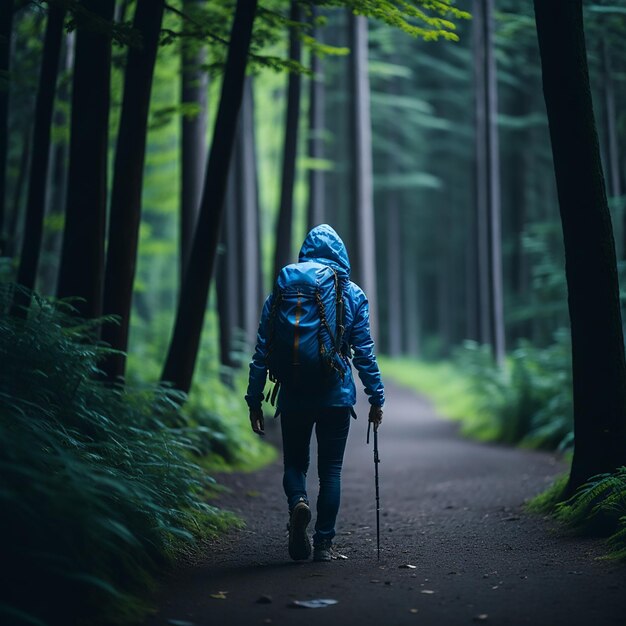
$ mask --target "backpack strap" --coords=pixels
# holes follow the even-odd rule
[[[341,350],[345,331],[345,316],[343,296],[343,286],[335,270],[333,270],[335,280],[336,302],[336,321],[335,344],[336,353],[341,354]]]

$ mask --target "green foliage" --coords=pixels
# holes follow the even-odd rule
[[[205,493],[213,481],[191,458],[196,436],[187,423],[175,423],[182,396],[166,389],[134,384],[121,391],[98,381],[97,361],[104,349],[88,341],[89,328],[81,330],[62,309],[36,297],[27,321],[6,314],[9,290],[4,287],[0,299],[0,400],[0,458],[2,464],[0,494],[0,545],[5,573],[0,599],[0,614],[13,623],[74,623],[75,617],[105,624],[138,622],[146,607],[143,597],[153,578],[176,557],[195,549],[200,541],[237,522],[233,517],[205,504]]]
[[[322,0],[316,4],[323,6],[347,6],[356,14],[363,15],[376,19],[416,37],[429,41],[435,41],[439,39],[458,41],[458,37],[454,31],[456,27],[452,19],[468,19],[470,14],[457,8],[448,0],[378,0],[374,1],[368,0]]]
[[[621,559],[626,559],[626,467],[622,467],[612,474],[602,474],[592,478],[578,490],[571,498],[564,502],[557,503],[554,508],[555,517],[575,533],[608,536],[607,546],[609,550],[609,556]]]
[[[535,347],[523,339],[509,357],[506,366],[501,369],[495,366],[490,347],[468,341],[456,352],[454,361],[433,364],[408,360],[383,362],[384,373],[401,384],[407,385],[433,398],[436,406],[442,414],[462,421],[464,434],[484,440],[490,440],[536,448],[565,450],[571,445],[573,417],[571,369],[569,335],[567,331],[556,332],[554,343],[543,350]]]
[[[470,379],[456,364],[449,361],[428,362],[407,358],[391,359],[380,355],[379,362],[383,377],[423,394],[432,400],[438,412],[442,415],[460,422],[463,434],[484,440],[495,439],[495,429],[491,419],[480,410],[480,400],[471,385]]]
[[[527,340],[521,340],[510,356],[506,367],[502,369],[495,367],[489,346],[480,346],[474,342],[465,342],[464,349],[457,351],[457,365],[469,378],[472,392],[478,399],[479,411],[491,419],[495,427],[495,439],[509,444],[520,443],[525,446],[549,449],[564,448],[571,444],[571,435],[573,415],[569,332],[560,330],[555,336],[555,343],[544,349],[535,348]]]
[[[569,473],[564,473],[555,479],[552,485],[545,491],[539,494],[526,505],[527,510],[534,513],[553,513],[558,503],[562,502],[563,498],[563,494],[569,478]]]

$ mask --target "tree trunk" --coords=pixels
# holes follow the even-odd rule
[[[606,147],[606,167],[608,175],[608,197],[615,202],[619,201],[619,209],[614,211],[613,215],[616,222],[616,228],[618,236],[616,241],[617,247],[617,258],[623,258],[626,247],[624,240],[626,233],[624,226],[624,207],[621,199],[622,193],[621,185],[620,164],[615,96],[614,78],[610,48],[607,39],[602,39],[603,95]],[[620,225],[622,230],[621,237],[619,237]]]
[[[524,244],[527,224],[529,222],[528,211],[529,200],[528,195],[528,190],[531,185],[529,174],[534,167],[532,162],[533,146],[532,132],[520,129],[513,138],[517,145],[511,154],[509,166],[512,174],[509,184],[509,195],[512,244],[509,280],[509,284],[517,306],[524,306],[529,300],[530,281],[529,260]],[[529,114],[532,110],[526,91],[517,93],[513,105],[514,113],[521,118]],[[511,339],[516,340],[523,338],[530,338],[531,332],[529,320],[521,320],[511,326]]]
[[[51,126],[63,32],[65,9],[52,3],[48,10],[48,14],[33,124],[32,156],[27,196],[25,226],[17,282],[28,289],[34,288],[40,254],[45,210],[46,188],[50,150]],[[15,303],[19,306],[25,307],[29,306],[30,298],[18,294]]]
[[[403,292],[402,296],[403,308],[403,353],[409,356],[420,357],[421,347],[420,343],[421,329],[421,321],[419,295],[419,286],[420,276],[415,246],[410,244],[410,233],[404,232],[401,239],[403,252],[403,269],[402,276]]]
[[[233,23],[214,134],[208,161],[199,216],[188,269],[183,282],[173,335],[164,367],[161,380],[171,382],[177,389],[188,392],[191,386],[200,339],[218,242],[227,178],[244,86],[246,65],[257,4],[256,0],[238,0]]]
[[[7,240],[5,253],[7,257],[13,258],[16,254],[21,245],[23,226],[23,203],[24,189],[29,169],[31,148],[31,129],[28,127],[24,129],[22,139],[22,146],[17,177],[13,191],[12,205],[12,209],[7,226]]]
[[[181,119],[181,135],[182,139],[181,160],[180,258],[181,274],[181,285],[187,268],[201,198],[207,148],[206,144],[207,118],[208,74],[201,69],[206,59],[206,48],[195,49],[193,45],[183,38],[181,45],[181,103],[197,105],[198,111],[193,116],[183,115]],[[183,0],[183,12],[193,14],[193,8],[204,5],[204,0]]]
[[[11,40],[13,16],[13,0],[0,0],[0,73],[4,74],[6,83],[0,91],[0,256],[4,256],[5,250],[6,192],[6,183],[9,127],[8,122],[10,86],[11,79],[10,74]]]
[[[239,128],[237,157],[240,176],[240,195],[238,206],[240,211],[239,222],[241,237],[240,249],[241,255],[241,276],[240,287],[242,291],[242,322],[246,342],[250,348],[254,347],[264,291],[262,277],[261,242],[257,167],[254,116],[253,78],[248,77],[245,84]]]
[[[237,187],[238,183],[236,159],[237,155],[237,145],[234,151],[228,178],[226,196],[224,202],[225,215],[221,226],[220,251],[216,265],[216,287],[217,307],[219,322],[219,343],[220,363],[225,369],[222,375],[222,380],[226,385],[232,386],[232,376],[229,370],[235,366],[232,358],[240,295],[239,272],[240,252],[243,252],[238,245],[237,236],[238,200]]]
[[[497,91],[493,36],[493,0],[475,0],[473,6],[474,72],[476,107],[476,175],[477,244],[480,342],[491,344],[497,364],[503,366],[505,355],[502,279],[501,226],[499,154],[497,124]]]
[[[594,474],[613,471],[626,463],[626,372],[614,240],[604,181],[589,82],[581,0],[535,0],[534,4],[542,68],[544,97],[547,109],[564,241],[572,346],[575,448],[566,497]]]
[[[311,65],[312,75],[309,80],[310,91],[309,100],[309,122],[308,155],[313,162],[309,170],[309,191],[307,220],[309,230],[324,222],[324,171],[318,167],[320,160],[324,158],[324,137],[325,127],[324,102],[325,98],[324,79],[322,63],[319,57],[312,52]],[[311,36],[319,41],[321,39],[320,30],[315,25],[316,9],[313,5],[311,18],[313,25]]]
[[[90,19],[77,25],[72,97],[70,148],[66,216],[57,292],[58,298],[79,297],[74,305],[82,318],[95,318],[101,316],[103,295],[107,190],[108,137],[111,63],[111,39],[99,30]],[[115,0],[84,0],[82,7],[97,17],[110,22],[114,14]]]
[[[67,195],[68,151],[68,142],[65,137],[59,137],[52,148],[47,189],[45,226],[42,241],[42,258],[39,264],[38,278],[36,282],[37,288],[41,293],[48,295],[56,295],[56,289],[63,237],[63,230],[61,226],[64,214]],[[53,128],[65,128],[68,124],[68,114],[70,110],[70,96],[69,81],[66,79],[59,82],[57,93],[57,103],[53,117]],[[67,34],[62,54],[63,74],[70,77],[74,60],[74,48],[75,34],[72,32]]]
[[[349,14],[350,41],[350,68],[352,151],[352,208],[351,212],[353,233],[352,267],[354,279],[363,289],[368,296],[370,309],[370,324],[373,338],[377,338],[377,312],[376,253],[374,225],[373,190],[373,177],[370,108],[370,90],[368,72],[368,27],[366,17]]]
[[[475,185],[476,235],[475,239],[477,248],[477,277],[479,342],[483,344],[492,343],[492,336],[489,311],[490,292],[489,269],[488,203],[487,178],[486,174],[487,166],[487,147],[485,141],[487,119],[485,96],[486,90],[486,78],[484,73],[486,50],[484,36],[484,6],[482,0],[474,0],[472,25],[473,31],[475,119]]]
[[[278,275],[283,266],[293,262],[291,250],[293,211],[293,194],[295,182],[299,118],[300,114],[300,98],[301,78],[298,72],[290,72],[288,79],[287,104],[286,116],[280,204],[276,234],[276,244],[274,262],[274,278]],[[292,28],[290,34],[289,59],[297,62],[301,61],[301,45],[298,33]],[[297,0],[291,0],[290,21],[300,21],[300,7]]]
[[[388,343],[387,348],[389,356],[399,356],[402,351],[402,319],[403,307],[401,287],[402,273],[402,248],[401,243],[402,228],[400,220],[400,210],[398,194],[395,190],[388,190],[386,196],[387,204],[386,208],[387,222],[387,304],[387,331]],[[413,275],[410,280],[415,280]]]
[[[152,81],[165,0],[137,0],[133,26],[142,36],[142,46],[129,48],[125,76],[123,101],[115,157],[110,212],[107,257],[105,275],[103,311],[105,315],[115,315],[119,317],[119,324],[106,324],[102,330],[102,339],[121,354],[109,355],[103,365],[103,369],[110,381],[124,376],[129,326],[141,211],[141,200],[148,118]]]

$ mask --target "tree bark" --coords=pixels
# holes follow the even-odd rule
[[[124,376],[130,317],[141,211],[141,200],[150,96],[164,6],[164,0],[137,0],[133,26],[142,36],[142,46],[129,49],[125,74],[122,108],[116,148],[111,199],[107,256],[105,274],[103,312],[107,315],[119,316],[119,324],[106,324],[102,330],[102,339],[120,353],[109,356],[102,365],[108,379],[112,381]]]
[[[475,111],[476,132],[475,139],[476,179],[477,245],[480,342],[491,344],[497,364],[501,366],[504,362],[505,350],[502,281],[501,229],[500,222],[500,177],[497,123],[497,90],[495,60],[493,52],[493,0],[475,0],[473,6],[474,65]]]
[[[206,59],[206,48],[195,49],[192,44],[183,39],[181,45],[181,103],[186,104],[195,104],[198,108],[198,113],[192,116],[183,115],[181,121],[181,136],[182,140],[181,155],[181,201],[180,224],[180,250],[181,284],[187,267],[200,204],[207,149],[206,135],[207,131],[207,107],[208,73],[202,70],[202,66]],[[193,12],[195,7],[203,5],[205,0],[183,0],[183,13]]]
[[[398,195],[395,190],[387,190],[387,204],[387,268],[387,333],[388,343],[387,348],[389,356],[399,356],[402,351],[402,317],[403,309],[401,285],[402,275],[402,249],[401,242],[402,228],[400,218],[400,208]],[[410,280],[415,280],[415,276],[411,274]]]
[[[4,255],[5,249],[6,191],[6,183],[9,127],[8,122],[10,86],[11,79],[10,72],[11,46],[11,39],[13,16],[13,0],[0,0],[0,73],[5,74],[5,84],[0,90],[0,256]]]
[[[220,251],[216,265],[216,287],[217,307],[219,322],[219,343],[220,363],[226,370],[222,376],[223,382],[228,385],[232,385],[232,378],[230,370],[235,365],[232,358],[235,334],[235,328],[237,324],[240,293],[241,286],[239,282],[240,277],[239,268],[241,250],[238,245],[237,228],[238,199],[237,188],[238,182],[236,158],[238,149],[236,145],[228,177],[226,196],[224,202],[225,215],[221,226]]]
[[[262,275],[261,242],[256,147],[255,139],[253,79],[248,77],[245,84],[239,128],[237,157],[240,176],[240,196],[238,206],[240,211],[239,224],[241,236],[240,250],[241,257],[242,321],[246,342],[250,348],[254,347],[260,313],[264,295]]]
[[[602,39],[603,95],[606,147],[606,167],[608,171],[608,195],[610,199],[619,200],[619,209],[614,212],[618,236],[616,241],[618,258],[623,258],[626,247],[624,240],[626,233],[624,222],[626,215],[621,197],[622,191],[616,109],[614,80],[611,54],[609,44],[606,39]],[[622,231],[620,239],[619,234],[620,226]]]
[[[403,288],[402,300],[403,304],[403,353],[413,357],[421,357],[421,322],[419,294],[419,286],[420,276],[416,251],[414,245],[410,245],[410,238],[406,231],[402,236],[403,262],[402,282]]]
[[[200,339],[218,242],[228,173],[242,98],[246,65],[257,4],[256,0],[238,0],[236,7],[212,144],[208,160],[200,211],[188,269],[183,282],[173,335],[161,379],[171,383],[178,389],[188,393],[191,386]]]
[[[274,278],[278,275],[283,266],[293,262],[291,247],[293,212],[293,194],[295,182],[300,104],[301,78],[298,72],[290,72],[288,79],[287,102],[281,186],[280,204],[276,234],[276,244],[274,260]],[[290,33],[289,58],[297,62],[301,61],[301,43],[298,34],[293,28]],[[290,21],[300,22],[300,7],[297,0],[291,0]]]
[[[235,292],[240,287],[237,283],[239,277],[237,273],[237,257],[238,251],[233,244],[236,237],[237,198],[235,168],[231,165],[226,193],[224,200],[224,218],[222,222],[220,237],[220,250],[217,256],[215,281],[217,302],[217,313],[219,325],[220,362],[224,369],[221,376],[222,381],[227,385],[232,386],[232,378],[230,370],[233,366],[231,355],[233,348],[234,331],[237,307]],[[232,157],[236,157],[236,151]]]
[[[370,90],[368,72],[368,29],[366,17],[349,14],[349,19],[351,55],[350,60],[351,113],[350,117],[352,134],[352,208],[351,213],[353,233],[352,267],[354,279],[363,289],[368,296],[370,309],[370,324],[373,338],[377,338],[377,319],[376,251],[374,225],[373,188],[373,176],[370,107]]]
[[[68,157],[68,141],[63,137],[59,137],[51,150],[51,156],[47,186],[45,226],[42,241],[42,259],[39,265],[38,276],[36,283],[38,290],[45,295],[56,295],[56,289],[60,260],[63,237],[63,231],[59,226],[64,215],[67,195]],[[53,128],[65,128],[68,124],[68,115],[70,108],[71,91],[69,87],[69,80],[65,79],[59,82],[57,93],[57,103],[53,116]],[[64,75],[70,77],[74,60],[75,38],[75,33],[71,32],[66,35],[61,61]]]
[[[7,226],[7,240],[5,253],[7,257],[13,258],[16,254],[21,245],[23,226],[22,222],[23,214],[23,203],[24,189],[27,178],[29,168],[31,148],[31,130],[29,127],[24,129],[22,137],[22,145],[17,178],[13,190],[12,209]]]
[[[312,75],[309,80],[309,122],[308,155],[311,160],[318,161],[324,158],[325,106],[325,96],[323,67],[320,58],[312,53],[311,64]],[[324,183],[324,172],[315,163],[309,170],[309,191],[307,221],[309,230],[324,222]],[[315,27],[316,9],[313,5],[311,18],[313,25],[311,36],[320,41],[320,29]]]
[[[572,348],[575,449],[566,496],[595,474],[612,471],[626,464],[626,371],[614,240],[604,181],[589,82],[581,0],[535,0],[534,4],[542,68],[543,88],[548,117],[564,241]]]
[[[107,197],[107,172],[111,61],[111,39],[87,21],[78,24],[74,65],[68,183],[65,225],[57,291],[58,298],[79,297],[74,306],[82,318],[94,318],[102,315]],[[84,0],[82,6],[92,14],[107,21],[113,20],[115,0]]]
[[[33,124],[32,156],[27,196],[25,226],[17,282],[31,291],[35,285],[40,254],[45,210],[46,188],[50,150],[51,126],[63,32],[65,9],[52,3],[49,7]],[[20,307],[28,307],[30,299],[19,292],[14,303]]]

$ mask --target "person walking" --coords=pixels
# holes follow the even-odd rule
[[[311,556],[311,544],[307,529],[312,518],[306,487],[306,480],[310,459],[310,440],[314,427],[318,446],[319,491],[313,545],[314,561],[329,561],[333,558],[332,545],[340,502],[341,471],[351,416],[355,418],[356,391],[350,361],[356,368],[370,402],[369,421],[377,430],[383,420],[384,389],[370,331],[368,300],[362,289],[350,280],[350,264],[345,244],[331,226],[323,224],[312,229],[306,237],[299,254],[299,262],[285,267],[279,274],[273,293],[266,299],[260,321],[256,347],[250,366],[246,397],[252,429],[259,435],[264,435],[264,415],[261,407],[268,373],[275,385],[272,397],[278,392],[276,415],[281,417],[284,470],[283,485],[289,508],[289,527],[288,553],[293,560],[305,560]]]

